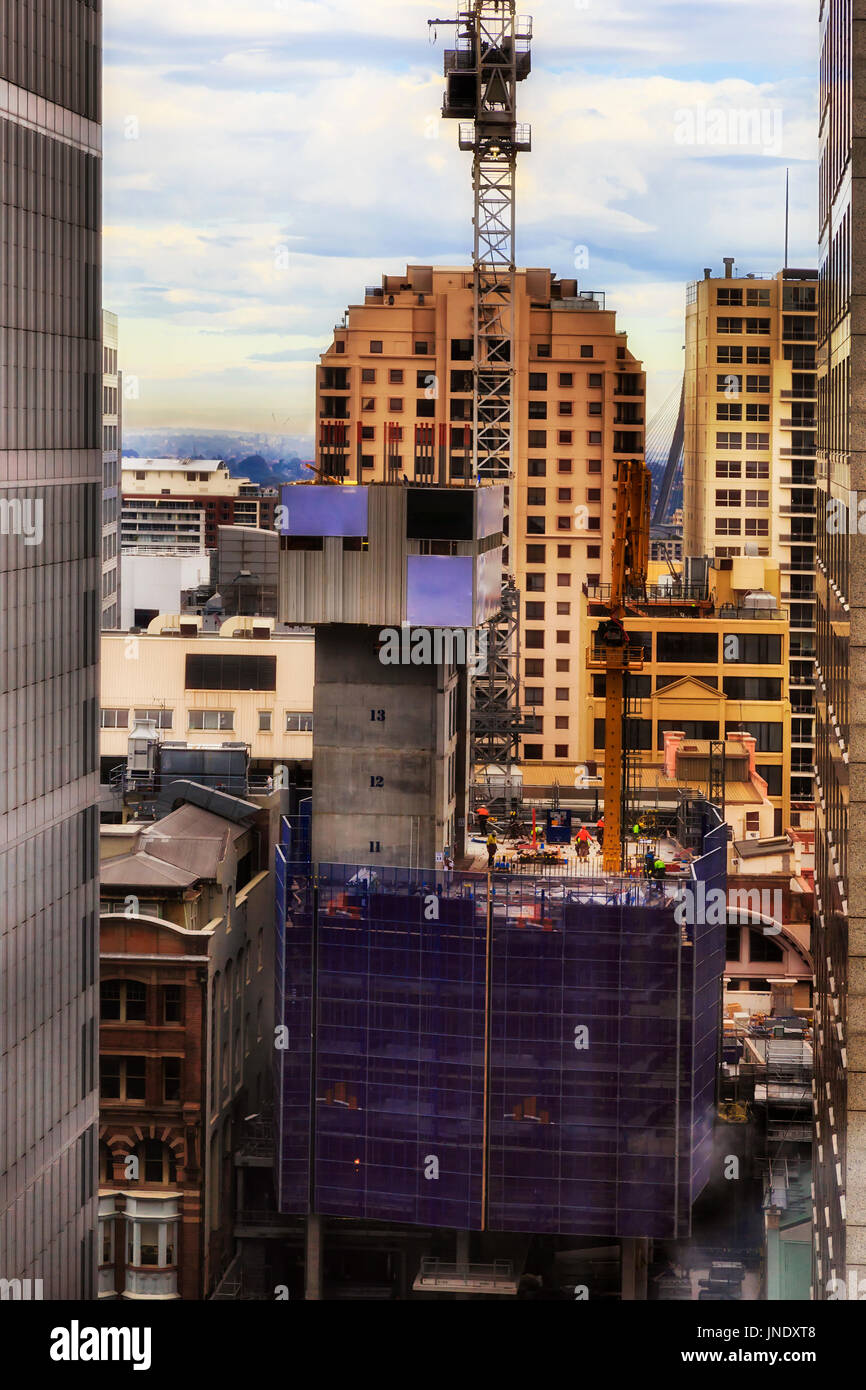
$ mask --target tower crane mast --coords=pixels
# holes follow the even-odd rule
[[[515,0],[469,0],[453,19],[430,19],[431,28],[451,26],[455,31],[453,46],[444,52],[445,91],[442,116],[459,121],[459,147],[473,154],[473,413],[471,465],[472,481],[487,480],[506,484],[506,534],[513,538],[513,480],[515,472],[514,413],[514,381],[516,357],[515,288],[515,193],[517,153],[531,150],[531,127],[517,122],[517,86],[531,71],[532,19],[517,16]],[[510,577],[505,578],[501,616],[490,624],[487,675],[476,682],[472,724],[472,762],[502,765],[507,772],[518,751],[519,735],[523,730],[519,705],[519,596]]]

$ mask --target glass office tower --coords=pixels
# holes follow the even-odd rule
[[[0,11],[0,1279],[41,1279],[44,1299],[92,1298],[97,1254],[94,1247],[98,1103],[96,986],[98,950],[98,658],[102,465],[101,436],[101,151],[100,100],[101,0],[6,0]]]

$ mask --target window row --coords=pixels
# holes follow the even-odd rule
[[[235,710],[189,710],[187,727],[189,731],[233,731],[235,726]],[[102,708],[100,715],[100,725],[102,729],[129,729],[129,708]],[[173,728],[173,710],[164,709],[135,709],[134,716],[136,723],[146,720],[153,720],[158,729],[169,730]],[[285,732],[311,732],[313,727],[313,712],[286,711],[285,716]],[[271,732],[273,727],[273,710],[259,710],[258,715],[258,727],[260,732]]]

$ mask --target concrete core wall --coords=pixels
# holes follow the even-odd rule
[[[378,659],[378,629],[351,625],[327,625],[316,629],[313,740],[313,809],[312,852],[314,861],[431,868],[455,834],[455,798],[450,795],[450,783],[457,780],[448,765],[456,757],[458,712],[457,675],[453,668],[430,665],[383,665]]]

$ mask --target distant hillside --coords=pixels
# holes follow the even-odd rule
[[[314,459],[313,439],[305,436],[270,435],[220,431],[147,429],[126,431],[124,437],[124,455],[129,457],[218,458],[226,462],[233,477],[246,477],[261,485],[277,485],[282,482],[308,478],[310,474],[303,464]]]

